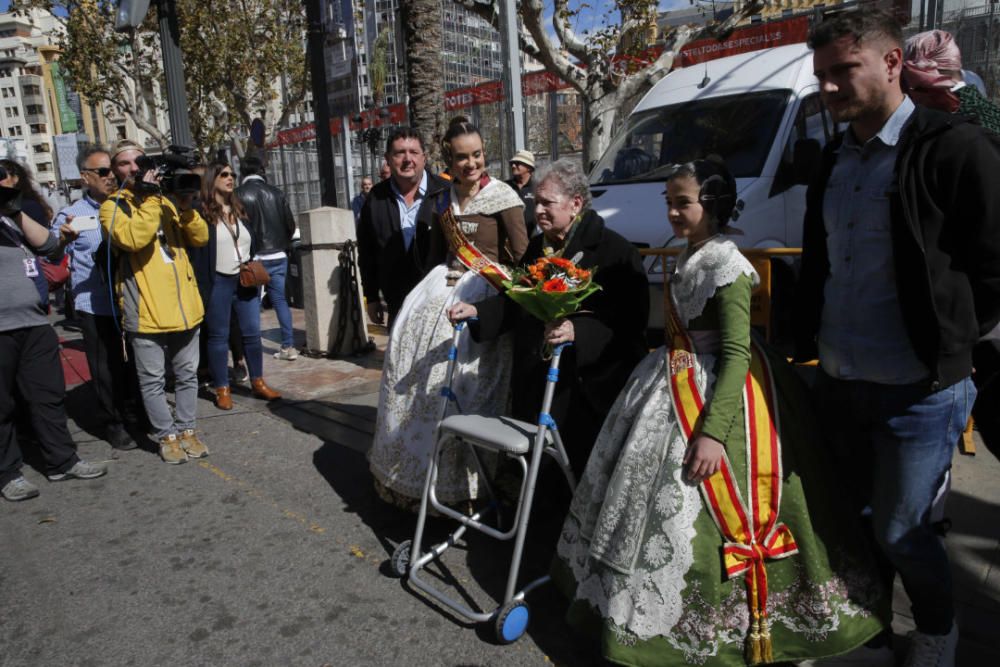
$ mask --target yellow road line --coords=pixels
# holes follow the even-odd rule
[[[261,501],[277,510],[282,515],[297,522],[311,532],[318,534],[324,534],[327,529],[312,521],[301,513],[282,507],[279,502],[248,483],[226,472],[209,462],[201,461],[197,464],[202,468],[210,472],[223,481],[234,484],[248,495]]]

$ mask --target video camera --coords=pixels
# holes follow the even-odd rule
[[[201,188],[201,177],[192,170],[198,164],[194,150],[185,146],[170,145],[163,154],[156,156],[139,156],[135,161],[140,170],[135,178],[135,184],[138,190],[146,195],[159,193],[185,195],[198,193]],[[159,183],[146,182],[144,176],[153,169],[159,178]]]

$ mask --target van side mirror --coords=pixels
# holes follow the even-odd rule
[[[792,177],[796,185],[808,185],[820,164],[822,155],[822,148],[818,139],[804,138],[796,141],[793,148],[792,165]]]

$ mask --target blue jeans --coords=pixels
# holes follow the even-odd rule
[[[263,260],[262,263],[270,277],[270,281],[265,290],[276,314],[280,326],[282,347],[292,347],[294,343],[292,317],[286,294],[286,279],[288,263],[288,258],[271,260]]]
[[[824,424],[833,439],[841,467],[843,487],[851,495],[855,511],[870,505],[873,535],[882,552],[884,572],[889,580],[897,572],[912,603],[912,611],[918,630],[930,634],[945,634],[951,630],[954,615],[951,574],[947,553],[930,520],[932,503],[951,466],[952,456],[977,394],[970,377],[942,390],[931,392],[926,384],[893,386],[857,381],[834,380],[820,370],[815,388]]]
[[[207,347],[209,368],[215,388],[229,387],[228,370],[229,336],[231,313],[235,312],[243,337],[245,359],[250,377],[254,379],[262,377],[262,348],[260,332],[260,300],[257,288],[244,288],[240,286],[238,274],[232,276],[216,273],[212,286],[205,321],[208,337]]]

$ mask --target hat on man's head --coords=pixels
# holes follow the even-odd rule
[[[532,151],[522,150],[521,151],[517,151],[511,159],[511,163],[516,162],[521,163],[533,169],[535,168],[535,159]]]
[[[145,154],[144,148],[135,141],[128,139],[121,139],[112,146],[111,153],[111,160],[113,161],[118,154],[130,150],[135,150]]]

